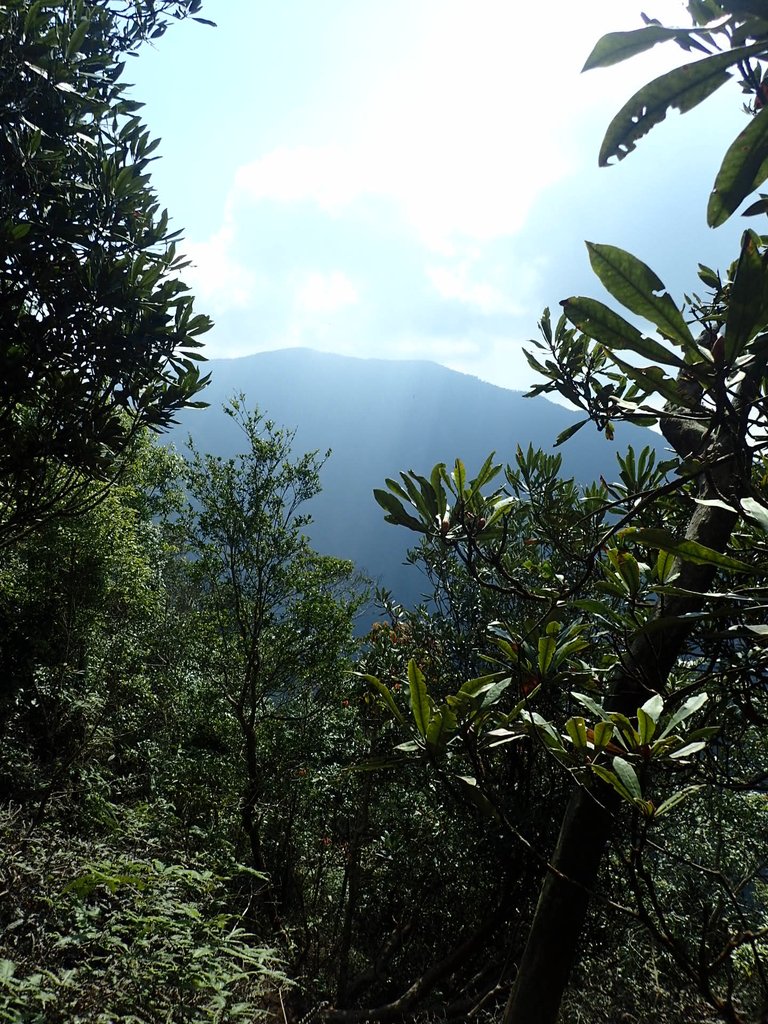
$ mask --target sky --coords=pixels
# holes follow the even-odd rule
[[[152,134],[162,139],[152,181],[192,264],[184,276],[216,326],[207,336],[207,357],[227,357],[297,346],[362,357],[428,359],[505,387],[524,390],[538,380],[522,354],[544,308],[577,293],[607,298],[589,269],[584,240],[609,243],[629,250],[652,266],[676,298],[697,289],[697,262],[721,268],[735,258],[744,224],[737,219],[713,232],[705,226],[706,201],[723,151],[745,123],[738,84],[729,85],[684,118],[673,112],[618,165],[599,169],[596,156],[608,121],[640,85],[691,58],[669,42],[620,66],[579,73],[596,40],[607,31],[641,27],[640,9],[668,24],[689,25],[682,2],[670,0],[539,0],[535,5],[507,0],[210,0],[200,14],[217,22],[215,29],[191,22],[179,24],[130,62],[125,74]]]

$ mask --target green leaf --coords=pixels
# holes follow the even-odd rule
[[[639,708],[637,713],[638,725],[639,741],[641,745],[650,744],[656,729],[656,723],[653,718],[644,711],[643,708]]]
[[[595,340],[609,349],[626,350],[632,351],[657,363],[679,367],[685,366],[683,361],[656,340],[642,336],[640,331],[618,314],[598,300],[575,296],[561,302],[566,316],[582,333]]]
[[[706,741],[699,740],[687,744],[681,748],[669,754],[670,757],[674,759],[680,759],[688,757],[695,753],[696,753],[705,748],[706,744]]]
[[[579,703],[585,707],[597,718],[609,722],[606,712],[600,704],[587,695],[576,692],[572,692],[572,697]]]
[[[586,750],[587,742],[586,724],[584,718],[580,716],[574,716],[567,720],[565,724],[565,729],[573,744],[577,750]]]
[[[432,714],[432,706],[427,693],[425,678],[415,661],[411,659],[408,664],[408,676],[411,708],[415,724],[421,736],[425,738]]]
[[[360,674],[379,694],[388,708],[395,718],[401,725],[405,725],[405,720],[393,697],[391,692],[387,686],[381,680],[374,676],[369,674]]]
[[[688,39],[695,45],[694,30],[676,29],[652,25],[637,30],[612,32],[605,35],[598,41],[581,71],[586,71],[619,63],[651,48],[660,42],[671,40]]]
[[[626,531],[625,535],[640,543],[663,550],[693,564],[710,565],[733,571],[746,572],[751,573],[755,571],[753,567],[739,560],[723,554],[715,550],[688,539],[677,540],[665,530],[634,528]]]
[[[506,676],[503,671],[499,671],[482,676],[474,678],[465,682],[461,687],[456,695],[458,697],[463,695],[469,697],[473,697],[478,695],[489,689],[495,683]]]
[[[536,712],[525,711],[521,714],[522,719],[530,724],[536,731],[547,747],[558,752],[564,752],[565,748],[559,735],[550,722]]]
[[[768,176],[768,107],[764,107],[749,123],[736,138],[727,150],[719,170],[708,202],[707,221],[710,227],[720,226],[733,214],[743,200],[755,190]]]
[[[671,734],[678,725],[699,710],[708,701],[708,694],[704,692],[693,696],[687,699],[683,705],[672,716],[665,726],[659,738],[662,739]]]
[[[612,762],[613,768],[616,774],[624,786],[634,799],[638,800],[642,800],[642,793],[639,780],[633,767],[625,760],[619,756],[615,756]]]
[[[453,479],[458,497],[462,497],[466,489],[466,471],[463,463],[458,457],[455,461],[454,469],[451,474],[451,478]]]
[[[547,634],[539,638],[538,643],[538,666],[541,677],[545,676],[552,662],[556,649],[557,644],[554,635]]]
[[[661,333],[684,347],[694,347],[694,339],[682,315],[661,280],[651,268],[631,254],[615,246],[586,242],[590,263],[595,273],[609,293],[631,311],[655,324]]]
[[[677,792],[665,800],[656,808],[654,816],[658,817],[668,812],[687,799],[699,792],[702,787],[701,785],[691,785]]]
[[[596,750],[602,750],[608,745],[613,735],[614,725],[607,721],[601,720],[595,724],[593,732],[593,744]]]
[[[374,488],[373,495],[378,504],[388,513],[385,517],[385,521],[398,525],[404,526],[416,532],[427,533],[427,529],[422,522],[406,512],[398,498],[386,491]]]
[[[66,50],[67,59],[79,52],[86,35],[90,26],[90,19],[86,19],[81,20],[70,37]]]
[[[721,285],[721,281],[718,274],[712,269],[703,264],[698,263],[698,275],[701,281],[709,288],[715,291],[719,292]]]
[[[656,576],[660,583],[665,584],[669,579],[673,570],[675,562],[675,556],[669,552],[660,550],[657,558],[656,567]]]
[[[576,422],[559,433],[554,441],[553,448],[561,445],[581,429],[585,424],[589,422],[588,418]]]
[[[446,706],[434,712],[427,728],[426,735],[427,746],[434,752],[440,751],[444,748],[449,737],[456,731],[457,723],[456,717],[450,709]]]
[[[600,150],[599,163],[605,167],[613,156],[620,160],[634,150],[636,142],[643,137],[657,124],[664,120],[668,109],[675,108],[684,113],[696,106],[728,81],[730,77],[726,70],[741,61],[764,50],[765,44],[759,43],[749,46],[735,48],[680,67],[657,78],[636,92],[612,120],[608,128]]]
[[[680,390],[674,379],[666,375],[661,367],[653,365],[641,368],[632,365],[619,357],[613,352],[610,358],[622,373],[637,384],[648,394],[658,394],[671,403],[678,406],[686,404],[685,392]]]
[[[742,237],[741,250],[730,294],[725,330],[725,342],[724,357],[727,364],[732,366],[748,344],[768,323],[768,263],[760,251],[760,239],[753,231],[745,231]]]
[[[491,802],[478,787],[476,779],[469,776],[456,775],[455,778],[461,783],[463,792],[472,803],[487,817],[499,821],[499,815],[496,809]]]
[[[601,765],[593,764],[590,767],[592,772],[615,789],[624,800],[633,803],[635,799],[630,791],[624,785],[615,773]]]
[[[628,594],[633,597],[637,596],[640,589],[641,581],[639,565],[636,559],[629,552],[621,551],[616,552],[616,566],[622,579],[626,585]]]
[[[620,736],[630,748],[635,749],[640,743],[640,738],[639,734],[627,716],[619,712],[609,712],[609,720],[617,726],[619,731]]]
[[[768,531],[768,509],[754,498],[749,497],[739,500],[744,513],[757,522],[764,531]]]
[[[664,708],[664,701],[660,694],[655,694],[645,702],[640,709],[656,724]]]

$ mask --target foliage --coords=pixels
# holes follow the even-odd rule
[[[642,16],[647,26],[633,31],[608,33],[599,40],[584,66],[586,70],[612,65],[643,52],[661,42],[674,41],[685,51],[705,55],[648,83],[632,96],[611,121],[600,149],[600,164],[605,165],[614,157],[621,160],[634,150],[636,143],[664,118],[671,107],[685,113],[703,101],[729,81],[733,70],[739,72],[742,91],[750,97],[749,111],[755,116],[729,147],[716,178],[707,209],[707,219],[710,226],[720,226],[734,213],[742,201],[768,177],[766,99],[766,76],[760,61],[768,57],[768,25],[762,5],[738,0],[691,0],[686,6],[694,26],[689,29],[665,28],[659,21]],[[764,196],[761,201],[751,206],[745,214],[765,213]]]
[[[168,862],[160,860],[147,833],[138,835],[129,818],[116,807],[113,831],[90,837],[73,835],[61,826],[49,824],[31,831],[20,810],[4,809],[2,819],[4,857],[0,871],[7,894],[3,907],[4,940],[0,949],[0,1018],[10,1021],[90,1021],[151,1022],[157,1020],[199,1022],[265,1019],[265,993],[285,982],[273,951],[255,945],[230,908],[230,892],[238,867],[230,877],[193,862]]]
[[[532,393],[558,392],[587,414],[555,442],[560,444],[591,420],[611,439],[617,419],[660,425],[673,456],[657,467],[649,450],[620,458],[621,482],[585,488],[578,511],[559,497],[559,523],[516,487],[515,470],[486,463],[471,480],[458,459],[451,474],[440,464],[428,478],[409,472],[375,495],[390,521],[416,531],[457,557],[478,585],[505,592],[519,601],[515,619],[488,624],[498,672],[465,680],[437,700],[416,660],[408,664],[408,709],[380,677],[367,679],[379,701],[410,738],[398,745],[399,757],[415,757],[464,781],[492,821],[521,833],[488,782],[484,761],[476,757],[474,774],[464,775],[469,750],[539,743],[577,781],[544,885],[504,1021],[553,1020],[579,943],[585,944],[584,913],[608,836],[613,835],[612,857],[627,881],[618,899],[622,912],[640,923],[679,981],[684,979],[726,1021],[759,1012],[764,999],[762,857],[741,841],[733,859],[722,854],[757,808],[747,795],[763,778],[762,701],[762,649],[750,649],[750,637],[763,636],[765,481],[763,454],[768,252],[763,238],[747,231],[738,259],[723,277],[703,266],[699,275],[709,294],[677,304],[648,265],[615,246],[587,243],[590,261],[604,288],[635,318],[631,321],[603,303],[579,296],[566,299],[556,325],[546,310],[530,364],[546,378]],[[656,24],[601,39],[586,67],[599,67],[671,38],[708,56],[645,87],[624,107],[608,130],[601,159],[624,155],[673,105],[685,112],[729,78],[725,69],[737,66],[759,112],[726,156],[710,202],[709,223],[720,224],[768,174],[765,144],[759,131],[765,99],[760,57],[767,55],[768,22],[748,4],[690,4],[694,30],[668,30]],[[689,804],[707,807],[707,842],[693,849],[694,832],[666,826],[668,820],[684,821]],[[716,896],[706,907],[674,893],[694,891],[706,877]],[[526,461],[544,472],[548,457],[530,453]],[[653,326],[646,336],[634,325],[638,316]],[[525,558],[526,540],[541,557]]]
[[[196,365],[199,337],[211,324],[193,311],[191,298],[178,275],[185,266],[175,252],[175,238],[149,184],[148,168],[158,141],[152,141],[121,81],[125,56],[148,37],[161,34],[169,18],[196,13],[200,0],[165,0],[157,5],[92,3],[72,0],[57,5],[11,0],[0,8],[0,109],[3,113],[0,171],[0,263],[0,314],[3,370],[0,385],[0,544],[48,518],[72,514],[95,498],[89,480],[110,478],[120,470],[121,456],[142,427],[165,428],[178,410],[193,403],[204,382]]]

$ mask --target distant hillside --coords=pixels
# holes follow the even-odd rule
[[[312,542],[319,551],[351,559],[404,603],[416,603],[421,593],[421,577],[414,568],[402,565],[406,549],[414,544],[417,536],[385,523],[371,492],[403,469],[426,473],[438,462],[452,463],[460,456],[471,474],[492,450],[502,462],[512,462],[517,444],[551,449],[555,436],[576,419],[575,414],[544,399],[524,399],[522,393],[503,389],[430,362],[357,359],[302,349],[289,349],[232,359],[211,359],[206,365],[213,379],[204,396],[210,408],[185,412],[171,438],[180,449],[190,433],[199,449],[226,456],[240,449],[239,429],[221,411],[221,403],[238,391],[279,425],[296,429],[295,451],[333,449],[322,475],[323,492],[312,502]],[[565,472],[583,482],[616,475],[615,452],[630,443],[638,449],[648,444],[662,446],[661,437],[642,428],[620,427],[612,444],[588,425],[562,447]]]

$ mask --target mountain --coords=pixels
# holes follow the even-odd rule
[[[406,550],[417,542],[417,535],[385,523],[371,491],[409,468],[427,475],[437,461],[451,465],[459,456],[471,475],[493,450],[500,462],[513,462],[516,445],[552,449],[554,438],[577,418],[576,414],[543,398],[525,399],[522,393],[504,389],[427,361],[397,361],[348,357],[295,348],[230,359],[210,359],[205,367],[213,379],[204,396],[210,408],[184,411],[170,438],[181,451],[188,434],[199,449],[227,457],[240,448],[240,429],[221,412],[222,403],[239,391],[279,426],[296,429],[295,452],[333,449],[321,475],[323,490],[309,506],[314,520],[309,532],[316,550],[354,560],[357,566],[392,591],[396,599],[407,604],[418,602],[423,582],[417,570],[403,564]],[[615,452],[633,443],[637,451],[648,444],[661,448],[664,440],[652,431],[620,424],[613,444],[587,425],[561,448],[564,472],[585,483],[601,475],[616,478]]]

